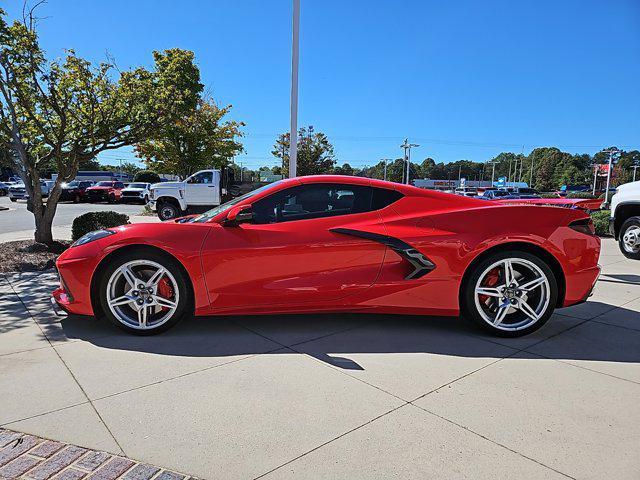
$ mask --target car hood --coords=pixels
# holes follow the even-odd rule
[[[114,188],[115,187],[107,186],[91,186],[93,187],[88,187],[87,190],[106,190]]]
[[[162,183],[157,183],[152,185],[151,187],[152,189],[163,188],[180,188],[184,186],[186,182],[160,182]]]
[[[126,188],[121,191],[125,192],[141,192],[147,190],[144,188]]]

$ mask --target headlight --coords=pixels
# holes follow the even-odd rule
[[[117,232],[110,230],[99,230],[91,232],[84,235],[71,245],[73,247],[83,245],[102,238],[115,234]]]

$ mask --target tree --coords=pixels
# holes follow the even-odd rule
[[[237,139],[242,136],[240,129],[245,123],[223,119],[231,109],[231,104],[221,109],[211,100],[199,99],[195,106],[183,116],[168,124],[153,135],[135,145],[136,154],[143,159],[149,168],[162,173],[174,174],[185,177],[199,170],[227,165],[231,158],[243,151],[243,146]]]
[[[331,173],[337,161],[335,158],[333,146],[329,141],[326,135],[320,132],[313,133],[309,132],[304,128],[300,128],[298,133],[297,150],[297,176],[324,174]],[[276,141],[272,155],[282,160],[284,165],[282,174],[288,176],[289,169],[289,157],[290,135],[288,132],[279,136]]]
[[[193,61],[193,53],[177,49],[154,53],[155,72],[141,68],[117,73],[110,62],[94,66],[70,50],[62,60],[47,61],[38,41],[33,8],[23,20],[9,23],[5,20],[6,13],[0,9],[0,143],[11,152],[13,167],[24,181],[29,198],[29,208],[35,219],[35,241],[46,243],[53,243],[51,227],[63,183],[73,179],[81,162],[94,159],[99,152],[137,143],[152,134],[198,100],[193,92],[200,92],[199,72]],[[42,198],[39,182],[46,165],[54,165],[59,174],[45,205]]]
[[[133,178],[133,182],[155,183],[159,183],[161,180],[160,176],[155,171],[147,170],[139,170]]]

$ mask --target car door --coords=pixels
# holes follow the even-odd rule
[[[211,205],[215,196],[215,192],[214,189],[218,186],[213,183],[213,172],[209,171],[203,171],[193,175],[186,180],[185,194],[187,205]]]
[[[202,264],[213,309],[229,309],[267,305],[330,304],[362,291],[374,283],[384,260],[385,245],[362,238],[341,233],[335,229],[351,229],[384,233],[384,228],[379,213],[371,209],[371,187],[355,185],[310,183],[292,187],[275,193],[252,204],[254,221],[236,226],[217,228],[206,238],[202,253]]]

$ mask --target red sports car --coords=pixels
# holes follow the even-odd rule
[[[166,330],[185,316],[268,314],[296,312],[365,312],[455,316],[461,315],[500,336],[521,336],[542,327],[556,307],[578,304],[588,297],[599,274],[598,260],[600,245],[589,216],[579,210],[539,206],[511,206],[366,178],[335,176],[311,176],[280,181],[258,189],[202,214],[161,223],[133,224],[86,234],[57,259],[61,285],[53,294],[54,301],[67,312],[84,315],[102,315],[130,333],[149,334]]]

